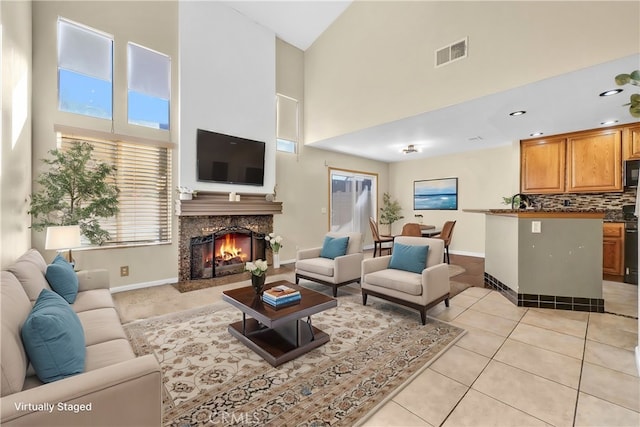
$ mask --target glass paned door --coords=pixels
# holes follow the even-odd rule
[[[377,205],[377,175],[337,169],[330,169],[330,230],[336,232],[361,232],[364,237],[369,229],[369,217],[376,217]]]

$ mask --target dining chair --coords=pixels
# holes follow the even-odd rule
[[[390,236],[380,236],[377,223],[374,218],[370,217],[369,222],[371,230],[374,243],[374,252],[373,257],[376,257],[377,252],[382,256],[382,249],[387,250],[390,255],[392,251],[392,246],[382,246],[385,244],[389,243],[393,244],[394,239]]]
[[[444,241],[445,252],[444,256],[444,260],[446,260],[447,264],[450,264],[449,247],[451,240],[453,231],[456,221],[446,221],[443,226],[441,233],[438,235],[434,236],[434,238],[438,238]]]
[[[405,236],[409,236],[422,237],[422,230],[419,223],[405,223],[402,229],[401,235]]]

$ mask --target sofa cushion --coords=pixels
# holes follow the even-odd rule
[[[40,380],[46,383],[51,382],[84,372],[86,354],[84,334],[79,318],[64,299],[53,291],[43,289],[26,321],[23,326],[21,334],[26,351]]]
[[[12,273],[2,270],[0,280],[0,343],[0,369],[1,383],[0,394],[4,396],[18,392],[23,389],[28,363],[28,359],[22,341],[20,331],[23,324],[31,310],[31,303],[18,279]]]
[[[296,270],[302,272],[308,272],[317,274],[329,277],[333,277],[334,273],[334,261],[330,259],[326,258],[312,258],[308,259],[300,260],[296,262]]]
[[[6,269],[15,275],[22,285],[31,302],[35,302],[39,296],[42,289],[51,289],[45,277],[47,266],[46,262],[40,253],[34,249],[30,249],[24,254],[13,264]]]
[[[402,292],[411,295],[418,296],[422,294],[422,276],[423,275],[402,270],[389,269],[382,270],[367,274],[364,277],[364,282],[368,284],[377,286]]]
[[[86,349],[86,370],[87,372],[109,366],[132,359],[136,357],[128,340],[124,339],[116,339],[93,345],[88,346]]]
[[[114,308],[101,308],[77,313],[83,328],[86,344],[88,346],[116,339],[126,339],[126,335],[120,323],[119,316]]]
[[[78,278],[74,270],[72,265],[59,254],[54,259],[51,264],[47,266],[45,276],[52,289],[66,300],[69,304],[73,304],[75,302],[78,291]]]
[[[421,273],[426,267],[426,263],[429,246],[423,246],[405,245],[398,243],[393,244],[393,253],[389,264],[389,268],[401,270],[416,273]]]
[[[346,255],[349,239],[349,237],[337,237],[325,236],[324,242],[321,250],[320,257],[331,259],[335,259],[337,257]]]
[[[72,307],[76,313],[103,308],[115,308],[114,302],[110,292],[108,289],[96,289],[86,291],[78,292],[76,299],[72,306]]]

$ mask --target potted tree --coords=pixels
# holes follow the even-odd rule
[[[391,227],[393,223],[399,220],[404,218],[401,214],[402,209],[400,205],[397,200],[392,200],[390,194],[385,192],[383,195],[383,207],[379,209],[381,210],[380,219],[380,224],[387,225],[388,227],[388,232],[385,234],[391,234]]]
[[[82,234],[93,244],[100,245],[109,240],[110,234],[100,226],[99,219],[114,216],[118,211],[118,189],[114,182],[115,167],[92,159],[93,146],[85,141],[73,144],[68,150],[63,151],[56,149],[48,151],[52,158],[42,160],[49,166],[48,170],[40,174],[36,181],[41,189],[31,195],[31,206],[29,212],[32,216],[32,228],[37,231],[41,231],[52,225],[79,225]]]

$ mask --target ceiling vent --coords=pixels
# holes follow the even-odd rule
[[[404,154],[408,154],[413,153],[419,152],[418,151],[413,144],[409,145],[405,148],[402,150]]]
[[[435,66],[436,68],[447,64],[467,57],[468,47],[468,37],[465,38],[449,45],[441,48],[435,51]]]

